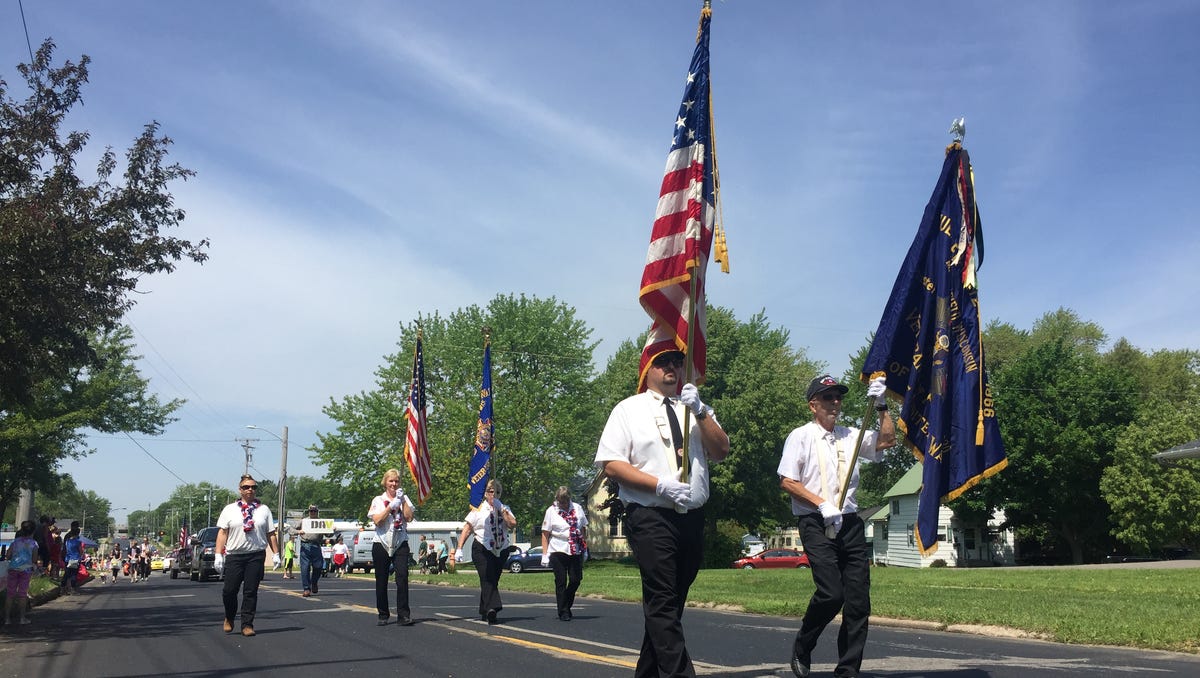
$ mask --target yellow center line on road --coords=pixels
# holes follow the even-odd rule
[[[470,625],[482,625],[486,623],[474,617],[466,617],[437,612],[436,616],[445,618],[441,621],[433,619],[422,620],[418,623],[469,635],[477,638],[506,643],[539,651],[554,656],[603,665],[633,669],[637,666],[638,650],[574,637],[511,626],[488,626],[490,633],[450,622],[465,622]],[[743,667],[730,667],[695,661],[695,667],[699,675],[727,675],[739,670],[772,670],[786,666],[766,663]],[[599,654],[566,648],[560,645],[519,638],[495,631],[538,636],[565,643],[590,646],[614,652],[619,656]],[[352,603],[326,602],[338,609],[366,612],[373,615],[378,613],[374,607]],[[276,591],[299,597],[299,592],[268,587]]]

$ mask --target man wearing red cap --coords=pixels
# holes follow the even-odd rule
[[[795,639],[791,666],[796,676],[806,678],[810,672],[812,650],[825,627],[841,610],[843,617],[838,637],[839,659],[834,676],[858,676],[865,646],[870,611],[869,556],[863,520],[857,516],[856,492],[859,480],[857,464],[850,468],[859,431],[836,424],[847,388],[828,374],[813,379],[805,394],[814,420],[792,431],[785,442],[778,470],[782,488],[791,496],[792,510],[796,516],[802,544],[809,558],[815,589]],[[880,377],[870,383],[866,394],[873,399],[880,418],[880,431],[864,431],[859,456],[876,462],[896,442],[895,427],[886,407],[884,378]],[[844,504],[839,504],[843,489],[847,487]]]

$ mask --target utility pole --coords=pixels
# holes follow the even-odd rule
[[[239,438],[235,438],[235,441],[240,442],[245,452],[245,461],[244,474],[249,474],[249,468],[252,462],[252,451],[254,448],[252,444],[254,442],[258,442],[260,439]]]

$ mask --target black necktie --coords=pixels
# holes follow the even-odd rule
[[[672,399],[664,396],[663,400],[667,415],[668,422],[671,430],[673,446],[676,452],[677,463],[680,468],[683,468],[685,464],[685,457],[683,448],[682,433],[681,427],[674,409]]]

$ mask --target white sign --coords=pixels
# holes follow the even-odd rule
[[[333,525],[334,521],[331,519],[320,519],[306,518],[301,521],[300,529],[307,534],[332,534],[334,530]]]

